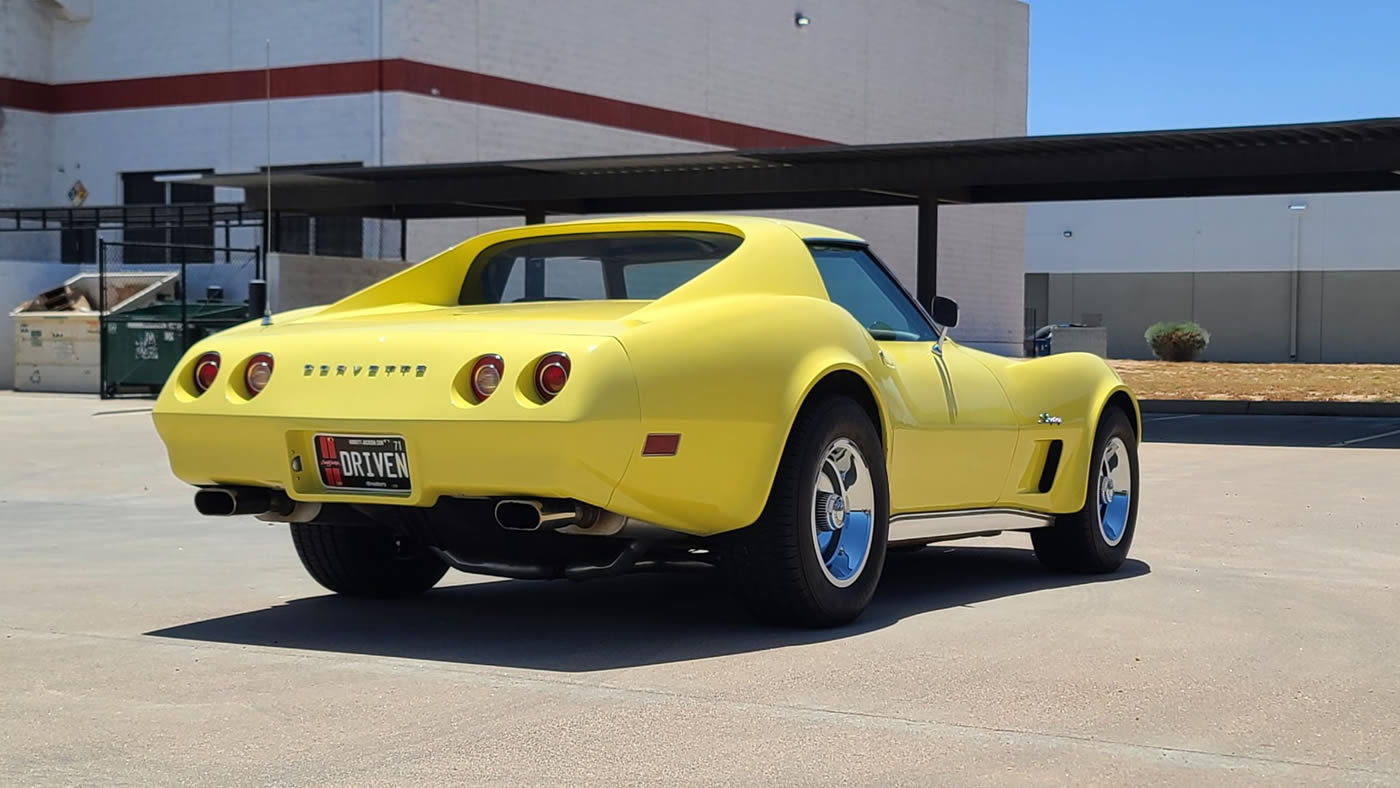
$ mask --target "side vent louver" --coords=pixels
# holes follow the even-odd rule
[[[1063,441],[1058,439],[1051,441],[1047,450],[1045,462],[1040,479],[1038,487],[1039,492],[1046,493],[1050,491],[1054,482],[1060,461],[1063,447]]]

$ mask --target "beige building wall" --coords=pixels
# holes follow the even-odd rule
[[[410,263],[392,260],[275,253],[267,256],[270,306],[276,311],[281,311],[331,303],[405,269]]]
[[[1291,324],[1288,313],[1292,272],[1254,272],[1026,274],[1026,306],[1038,310],[1040,324],[1065,322],[1099,324],[1107,327],[1109,357],[1146,359],[1153,357],[1142,334],[1149,325],[1161,321],[1192,320],[1204,326],[1213,336],[1202,360],[1272,362],[1289,360]],[[1400,363],[1400,271],[1308,271],[1298,273],[1297,361],[1308,362],[1351,362]]]
[[[1026,306],[1036,311],[1036,322],[1100,322],[1109,330],[1109,354],[1120,358],[1149,358],[1143,331],[1157,321],[1195,320],[1213,335],[1204,359],[1226,361],[1288,361],[1296,323],[1296,360],[1318,362],[1400,362],[1400,210],[1400,192],[1383,192],[1044,204],[1027,208]],[[1295,271],[1297,282],[1296,314],[1292,312]]]

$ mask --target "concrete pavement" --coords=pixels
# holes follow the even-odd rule
[[[788,785],[1394,784],[1400,781],[1400,625],[1396,614],[1400,560],[1400,443],[1388,437],[1345,443],[1400,427],[1362,419],[1253,421],[1264,417],[1147,417],[1140,525],[1131,563],[1119,575],[1087,581],[1042,573],[1022,536],[1012,535],[893,556],[872,610],[850,628],[817,632],[766,629],[745,619],[713,578],[703,574],[637,576],[583,584],[504,581],[449,573],[442,587],[415,601],[356,602],[327,595],[302,572],[284,528],[245,519],[212,522],[194,515],[188,489],[170,477],[143,403],[0,393],[0,707],[0,784],[534,784]]]

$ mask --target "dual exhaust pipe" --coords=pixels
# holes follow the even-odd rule
[[[598,521],[600,509],[566,499],[503,499],[496,502],[492,512],[496,523],[505,530],[520,531],[554,530],[570,526],[588,528]],[[257,487],[207,487],[196,491],[194,498],[195,507],[200,514],[208,516],[228,516],[253,515],[272,520],[292,520],[300,507],[320,507],[315,504],[301,504],[289,498],[283,490]]]

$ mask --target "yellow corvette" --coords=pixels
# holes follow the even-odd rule
[[[887,548],[1011,530],[1029,531],[1041,562],[1058,571],[1109,572],[1122,564],[1132,540],[1137,510],[1139,417],[1136,399],[1109,366],[1093,355],[1072,353],[1031,360],[1004,358],[960,346],[947,336],[959,312],[948,298],[921,309],[858,237],[816,225],[751,217],[659,216],[534,225],[486,233],[328,306],[291,311],[214,335],[191,348],[161,392],[153,414],[176,476],[195,486],[199,512],[289,522],[294,545],[308,573],[330,590],[352,595],[404,595],[430,589],[449,568],[508,577],[581,579],[673,564],[716,563],[755,612],[768,619],[816,625],[848,622],[866,607],[881,576]]]

